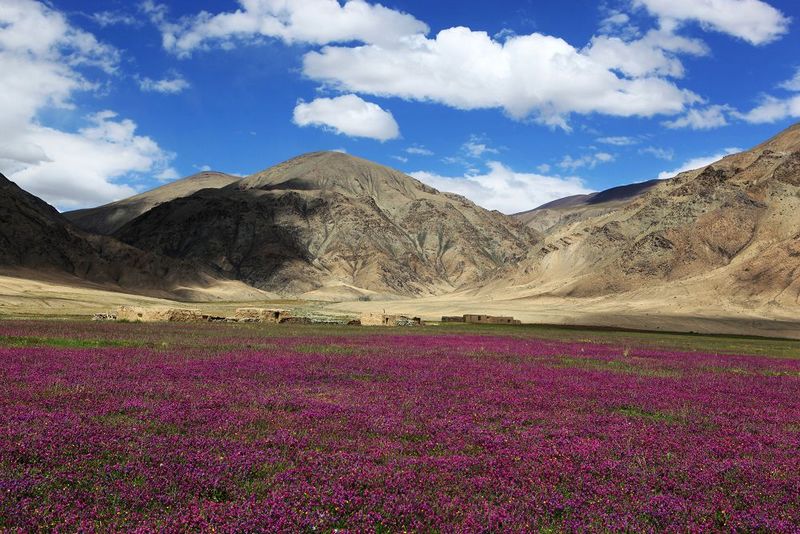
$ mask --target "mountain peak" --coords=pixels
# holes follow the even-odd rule
[[[408,199],[416,198],[422,194],[437,194],[438,192],[415,179],[395,169],[349,154],[333,151],[326,151],[303,154],[245,178],[234,187],[241,189],[289,190],[316,190],[337,192],[352,196],[371,196],[377,201],[399,195]]]

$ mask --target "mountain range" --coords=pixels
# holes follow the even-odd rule
[[[673,178],[617,187],[606,191],[562,199],[511,217],[484,209],[465,198],[434,189],[398,171],[338,151],[305,154],[244,178],[208,171],[105,206],[62,214],[0,176],[0,268],[7,273],[16,270],[55,272],[133,292],[187,295],[187,288],[223,286],[260,294],[323,300],[377,300],[470,294],[476,298],[548,296],[568,299],[611,296],[623,303],[628,296],[646,293],[665,301],[693,296],[712,304],[718,298],[740,307],[795,309],[800,305],[800,125],[795,125],[759,146]]]

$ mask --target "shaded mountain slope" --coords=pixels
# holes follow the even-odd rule
[[[171,200],[187,196],[206,188],[217,189],[232,184],[240,179],[231,175],[217,172],[205,171],[132,197],[94,208],[84,209],[69,212],[62,214],[76,226],[88,232],[105,235],[110,235],[128,222],[158,205]]]
[[[218,190],[206,190],[162,204],[117,230],[116,237],[139,248],[211,266],[218,273],[247,282],[259,288],[290,294],[323,294],[344,289],[353,295],[368,294],[422,295],[437,294],[485,281],[499,268],[521,261],[540,238],[536,232],[497,212],[486,211],[462,197],[439,192],[402,173],[362,159],[335,152],[321,152],[300,156]]]
[[[36,272],[44,276],[65,275],[100,284],[108,284],[134,292],[164,295],[191,288],[206,288],[218,281],[206,271],[172,259],[139,250],[109,237],[88,234],[74,227],[50,205],[21,189],[0,174],[0,269],[7,273],[22,271],[26,273]]]

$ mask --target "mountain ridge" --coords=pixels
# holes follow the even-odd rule
[[[220,188],[234,183],[241,178],[216,171],[203,171],[201,172],[130,197],[97,207],[71,211],[63,214],[68,220],[83,230],[93,233],[105,235],[110,235],[130,221],[160,204],[208,188]]]

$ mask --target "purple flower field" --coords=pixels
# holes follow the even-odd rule
[[[800,531],[800,360],[694,353],[483,335],[344,335],[249,339],[239,330],[223,330],[221,335],[194,346],[0,347],[0,530],[133,531],[413,531],[520,532],[603,531]]]

